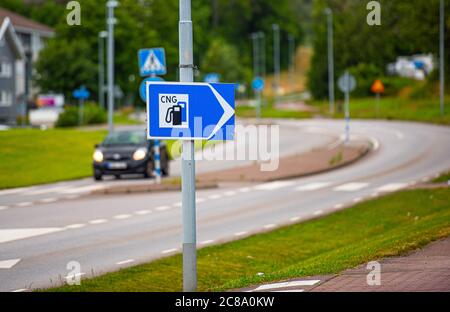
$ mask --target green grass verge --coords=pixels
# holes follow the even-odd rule
[[[121,113],[115,113],[114,116],[114,124],[117,125],[142,125],[143,123],[137,120],[129,118],[129,114],[123,113],[119,112]]]
[[[0,188],[7,188],[54,182],[64,180],[79,178],[88,176],[92,174],[92,155],[94,148],[94,144],[101,142],[107,131],[85,131],[74,129],[55,129],[43,131],[36,129],[14,129],[0,132]]]
[[[381,98],[378,113],[377,110],[375,97],[371,98],[350,98],[350,110],[351,118],[364,119],[370,119],[407,120],[450,125],[450,101],[446,101],[447,112],[442,117],[440,110],[439,101],[430,99],[406,99],[398,97]],[[324,101],[312,102],[312,106],[318,106],[324,115],[328,115],[328,102]],[[335,118],[344,118],[343,111],[333,116]],[[337,105],[343,105],[342,101],[338,101]]]
[[[239,288],[259,283],[296,277],[336,273],[374,259],[390,256],[396,256],[425,245],[434,240],[450,235],[450,188],[442,189],[405,191],[359,204],[353,207],[322,218],[295,225],[285,227],[268,233],[260,234],[241,240],[198,250],[198,290],[203,291],[215,291]],[[146,264],[136,266],[82,281],[81,286],[66,286],[50,289],[50,291],[178,291],[182,289],[181,255],[176,255]],[[264,272],[264,277],[256,276],[258,272]]]
[[[442,174],[438,177],[432,180],[432,182],[437,183],[446,183],[450,181],[450,171],[447,172]]]
[[[276,109],[270,106],[266,107],[261,107],[261,118],[286,118],[301,119],[310,118],[314,115],[310,112],[306,112],[291,110],[286,110]],[[254,107],[248,106],[236,106],[236,116],[243,118],[256,118],[256,111]]]

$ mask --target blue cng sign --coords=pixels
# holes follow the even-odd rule
[[[143,49],[139,50],[138,55],[140,74],[142,76],[158,75],[162,75],[166,74],[165,50],[162,48],[155,48],[153,49]]]
[[[151,81],[146,81],[147,117],[148,124],[147,131],[147,137],[150,139],[188,139],[211,140],[233,140],[235,123],[234,112],[234,100],[235,84],[159,82]]]

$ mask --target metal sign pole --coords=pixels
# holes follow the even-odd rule
[[[345,117],[346,121],[345,136],[345,143],[347,144],[349,141],[349,130],[350,132],[349,125],[350,120],[349,103],[350,83],[350,77],[348,72],[346,72],[345,75],[345,87],[346,85],[345,92]]]
[[[194,147],[194,140],[184,140],[182,146],[182,196],[183,228],[183,290],[186,292],[191,292],[196,290],[197,286],[196,242],[196,216],[195,193],[195,170]],[[180,82],[193,82],[193,36],[191,14],[191,0],[179,0],[179,12],[180,16],[179,27],[179,51],[180,73]]]
[[[440,107],[442,117],[444,114],[444,98],[445,94],[444,91],[445,83],[444,78],[445,80],[444,67],[444,52],[445,46],[444,48],[445,41],[444,43],[445,21],[445,11],[444,0],[441,0],[440,3]]]
[[[335,110],[335,102],[334,79],[334,62],[333,39],[333,14],[330,8],[327,8],[325,12],[327,16],[327,24],[328,32],[327,30],[328,38],[327,42],[328,48],[328,82],[329,88],[328,86],[329,96],[329,110],[330,114],[334,114]]]
[[[108,76],[108,127],[109,133],[113,132],[113,122],[114,100],[114,25],[116,22],[114,16],[114,8],[118,6],[118,2],[114,0],[109,0],[106,5],[107,5],[108,13],[107,21],[108,29],[108,52],[107,50],[108,62],[107,74]]]

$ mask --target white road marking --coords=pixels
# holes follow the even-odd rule
[[[72,224],[65,227],[67,229],[77,229],[82,228],[86,226],[86,224],[80,223],[76,224]]]
[[[214,194],[209,196],[208,197],[208,198],[213,200],[222,198],[222,195],[218,194]]]
[[[22,288],[23,289],[18,289],[11,292],[23,292],[28,291],[28,289]]]
[[[214,240],[207,240],[199,243],[201,244],[199,245],[206,245],[211,244],[215,242]]]
[[[168,249],[161,252],[162,254],[166,254],[171,253],[178,251],[178,249],[174,248],[170,249]]]
[[[10,259],[8,260],[4,260],[0,261],[0,269],[9,269],[16,265],[17,263],[21,261],[21,259]]]
[[[294,189],[297,191],[311,191],[321,189],[331,185],[331,182],[314,182],[312,183],[311,183],[299,186]]]
[[[18,229],[1,229],[0,232],[0,243],[8,242],[37,236],[56,232],[64,230],[64,228],[20,228]]]
[[[240,231],[242,232],[238,232],[234,234],[234,236],[238,236],[237,237],[246,235],[247,234],[249,233],[245,231]]]
[[[278,293],[282,293],[284,292],[289,293],[300,292],[304,292],[304,289],[299,289],[295,290],[295,289],[293,290],[284,290],[272,291],[270,292]]]
[[[39,202],[44,203],[49,203],[56,202],[57,200],[57,198],[53,198],[55,197],[51,198],[47,198],[40,200],[39,201]]]
[[[264,226],[264,229],[269,229],[277,227],[276,226],[276,224],[268,224]]]
[[[66,185],[64,186],[59,186],[53,187],[34,190],[31,191],[26,193],[26,195],[39,195],[48,193],[52,193],[57,192],[68,189],[71,186]]]
[[[308,286],[312,286],[321,281],[319,280],[302,280],[298,281],[285,282],[269,284],[262,285],[253,290],[254,291],[268,290],[284,288],[291,287]]]
[[[239,192],[244,193],[246,193],[252,190],[251,189],[250,187],[242,187],[244,188],[240,188],[239,191]]]
[[[106,223],[108,221],[105,219],[97,219],[89,221],[89,224],[95,225],[98,224]]]
[[[16,194],[21,192],[25,192],[33,189],[35,188],[12,188],[14,189],[9,189],[0,191],[0,195],[7,195]]]
[[[369,184],[370,183],[362,182],[352,182],[344,184],[343,184],[334,188],[333,190],[336,191],[346,192],[355,191],[362,189],[368,186]]]
[[[224,193],[224,196],[233,196],[237,193],[234,191],[228,191]]]
[[[8,206],[0,206],[0,211],[3,210],[5,210],[9,208]]]
[[[294,184],[294,182],[290,181],[273,181],[275,182],[271,182],[258,185],[253,188],[256,190],[276,190],[285,187],[290,186]]]
[[[177,207],[181,207],[182,205],[182,203],[180,202],[176,202],[178,203],[175,203],[171,206]]]
[[[160,207],[156,207],[155,210],[160,211],[165,211],[171,209],[171,207],[169,206],[158,206]]]
[[[344,205],[342,204],[336,204],[334,207],[334,209],[339,209],[343,208]]]
[[[408,186],[408,184],[406,183],[390,183],[385,185],[384,185],[376,189],[376,191],[381,192],[392,192],[397,191],[404,188]]]
[[[16,204],[17,207],[25,207],[32,206],[33,204],[33,202],[24,202]]]
[[[89,186],[85,186],[68,189],[63,190],[58,193],[67,194],[71,194],[88,193],[92,191],[97,190],[103,189],[106,187],[103,185],[87,185]]]
[[[374,138],[370,138],[371,144],[372,142],[373,150],[375,151],[379,149],[380,145],[379,141],[378,140]]]
[[[116,263],[117,265],[121,265],[131,263],[135,261],[134,259],[126,259],[128,260],[124,260]]]
[[[290,221],[295,222],[299,221],[300,219],[301,221],[301,217],[294,217],[290,218]]]
[[[205,202],[205,199],[203,198],[197,198],[196,201],[196,203],[200,203]]]
[[[144,215],[152,213],[152,212],[151,210],[143,209],[145,210],[141,210],[134,212],[136,215]]]
[[[78,277],[80,277],[86,274],[87,273],[83,273],[84,272],[80,273],[72,274],[66,276],[65,279],[72,279]]]
[[[315,216],[317,216],[323,214],[323,210],[319,210],[317,211],[316,211],[312,214]]]
[[[129,214],[120,214],[115,216],[112,218],[119,220],[127,219],[131,217],[131,215]]]

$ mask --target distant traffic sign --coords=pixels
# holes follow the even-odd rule
[[[154,48],[152,49],[143,49],[139,50],[138,54],[140,74],[142,76],[158,75],[162,75],[166,74],[165,52],[164,48]]]
[[[220,74],[214,73],[208,73],[210,74],[206,74],[204,78],[204,82],[209,83],[219,83],[220,81]]]
[[[264,88],[265,83],[263,79],[260,77],[256,77],[252,82],[252,88],[256,91],[262,91]]]
[[[385,88],[381,80],[377,78],[371,87],[371,92],[377,94],[379,94],[384,93],[385,89]]]
[[[76,99],[81,100],[85,100],[89,98],[90,94],[90,93],[86,88],[85,86],[81,86],[80,88],[73,91],[73,97]]]
[[[163,81],[165,80],[160,77],[155,76],[153,77],[148,77],[142,80],[142,81],[139,88],[139,92],[140,98],[141,98],[143,102],[146,102],[146,82],[149,81]]]
[[[352,92],[356,87],[356,80],[354,76],[347,72],[346,72],[339,78],[338,83],[339,89],[343,92]]]
[[[183,83],[169,82],[162,82],[146,81],[147,115],[148,124],[147,131],[147,135],[149,139],[168,139],[175,138],[179,139],[222,140],[234,140],[234,100],[235,88],[234,84]]]

